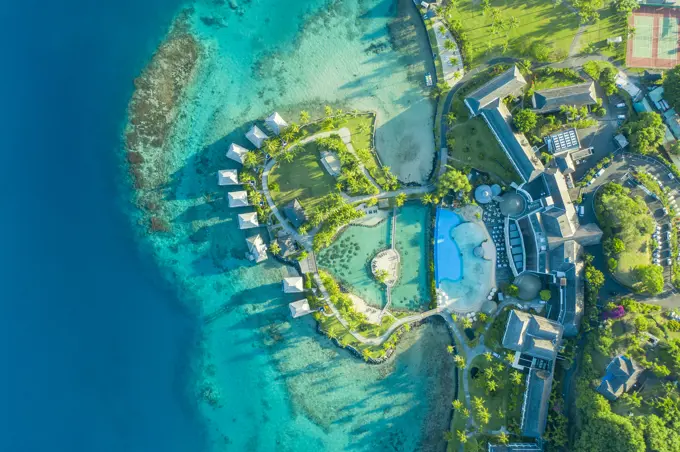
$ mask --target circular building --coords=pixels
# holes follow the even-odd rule
[[[499,184],[493,184],[491,187],[491,191],[493,196],[499,196],[502,190]]]
[[[476,188],[474,195],[476,201],[480,204],[487,204],[491,202],[492,194],[491,188],[487,185],[481,185]]]
[[[542,284],[539,278],[533,275],[525,273],[520,275],[514,280],[513,284],[519,288],[519,298],[525,301],[529,301],[533,300],[537,298],[542,287]]]
[[[505,193],[501,198],[500,205],[500,210],[503,216],[516,216],[522,213],[526,206],[526,202],[524,198],[519,194],[515,192]]]

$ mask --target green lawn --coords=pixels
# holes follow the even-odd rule
[[[623,61],[625,58],[626,44],[626,21],[621,19],[621,15],[616,13],[610,7],[606,7],[598,13],[600,13],[600,20],[593,24],[589,25],[580,40],[580,51],[590,43],[592,43],[597,51],[609,57],[613,57],[618,61]],[[623,37],[624,41],[620,44],[615,45],[613,48],[608,48],[606,42],[607,38],[614,38],[619,36]]]
[[[321,163],[317,144],[312,142],[297,150],[295,158],[291,163],[279,161],[269,175],[269,182],[270,190],[273,184],[279,184],[279,191],[271,191],[274,202],[280,209],[297,198],[305,209],[314,208],[324,196],[335,191],[336,180],[326,172]]]
[[[585,82],[581,77],[572,77],[566,74],[559,72],[554,72],[550,74],[544,73],[541,71],[535,71],[533,76],[534,90],[539,90],[573,85]]]
[[[514,16],[519,22],[519,26],[507,32],[508,46],[506,53],[502,54],[501,48],[506,39],[506,31],[495,34],[492,31],[492,19],[490,14],[484,15],[481,3],[476,0],[459,0],[456,7],[448,8],[452,11],[451,18],[461,20],[463,31],[467,34],[468,50],[468,62],[472,67],[494,56],[524,56],[527,47],[534,42],[541,42],[566,55],[579,26],[579,18],[568,9],[562,1],[558,6],[555,2],[545,0],[491,0],[490,7],[499,9],[501,21],[510,21]]]
[[[636,242],[627,246],[625,251],[620,254],[618,267],[614,274],[615,278],[623,284],[632,288],[637,281],[633,270],[635,266],[649,264],[651,261],[651,250],[650,237],[640,237]]]
[[[457,124],[449,131],[448,136],[454,140],[453,148],[449,147],[449,164],[455,167],[470,166],[480,171],[488,173],[501,183],[508,184],[513,181],[520,183],[521,179],[515,170],[512,164],[483,119],[478,116],[463,123]]]
[[[472,398],[477,397],[481,397],[485,402],[485,406],[489,411],[491,415],[490,423],[485,426],[485,431],[497,430],[504,426],[508,427],[509,423],[517,423],[520,421],[524,378],[518,388],[511,380],[510,377],[511,367],[502,364],[499,360],[495,358],[490,362],[483,356],[478,356],[472,362],[467,365],[471,372],[474,367],[480,369],[476,379],[470,378],[470,393]],[[485,388],[485,383],[487,379],[483,374],[484,370],[490,367],[498,367],[500,363],[502,370],[495,370],[495,375],[494,379],[498,382],[498,389],[493,393],[488,394]]]

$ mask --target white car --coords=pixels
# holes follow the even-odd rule
[[[584,214],[584,205],[583,207],[582,205],[578,207],[578,214],[581,218]]]
[[[617,119],[620,120],[625,120],[626,118],[626,116],[624,115],[617,115]]]
[[[670,180],[674,180],[674,175],[672,173],[668,173],[668,177]]]
[[[626,104],[623,102],[616,104],[616,108],[626,108]]]

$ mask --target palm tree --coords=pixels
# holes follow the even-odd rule
[[[453,408],[456,410],[460,410],[463,406],[463,404],[461,400],[455,399],[452,403]]]
[[[310,119],[310,115],[309,112],[303,110],[303,111],[300,112],[300,119],[301,123],[305,124],[309,123]]]
[[[452,345],[448,345],[447,347],[447,351],[449,354],[453,354],[454,350],[454,347]]]
[[[443,434],[443,439],[448,442],[450,442],[454,440],[455,438],[454,434],[450,431],[444,431]]]
[[[464,407],[464,408],[461,409],[461,413],[464,418],[468,418],[470,416],[470,412],[469,409]]]
[[[368,361],[370,357],[370,351],[366,347],[362,352],[362,356],[366,362],[367,361]]]
[[[341,116],[344,113],[342,109],[338,109],[335,111],[335,115],[337,116]]]
[[[327,118],[333,116],[333,110],[331,106],[327,105],[325,106],[324,107],[324,113]]]
[[[446,29],[443,25],[441,26],[440,26],[438,30],[441,35],[445,35],[446,33]]]
[[[281,249],[277,241],[274,241],[270,243],[269,250],[272,253],[276,255],[280,253],[281,251]]]
[[[456,118],[457,120],[455,113],[453,112],[449,112],[446,116],[447,123],[449,126],[456,122]]]
[[[495,375],[495,371],[493,367],[488,367],[483,371],[485,378],[489,379],[493,379],[493,378]]]
[[[444,43],[445,50],[454,51],[456,47],[454,42],[452,40],[448,39],[446,39]]]
[[[478,411],[484,408],[484,399],[480,397],[476,396],[472,398],[472,401],[473,407]]]
[[[521,384],[522,380],[522,376],[521,373],[516,370],[511,373],[511,381],[516,384],[518,385]]]
[[[290,151],[286,151],[288,152],[285,152],[280,156],[281,160],[287,163],[292,163],[292,162],[294,159],[294,152]]]
[[[462,324],[463,328],[467,329],[472,327],[472,322],[469,318],[465,317],[464,319],[463,317]]]
[[[509,437],[505,432],[501,432],[499,435],[498,440],[500,444],[504,444],[504,445],[509,443]]]
[[[457,430],[456,433],[459,442],[463,444],[467,442],[467,436],[465,432],[466,431]]]
[[[250,151],[245,154],[243,165],[247,168],[252,168],[258,165],[257,155],[254,152]]]
[[[491,352],[485,352],[484,355],[487,361],[490,362],[493,360],[493,356]]]
[[[511,29],[515,29],[519,28],[520,24],[520,22],[518,18],[514,16],[513,15],[510,19],[509,25]]]
[[[308,226],[304,224],[298,228],[299,235],[306,235],[308,231]]]
[[[281,145],[280,141],[278,139],[272,138],[264,141],[264,148],[267,153],[271,155],[275,154],[279,149]],[[284,134],[286,133],[285,131]]]
[[[497,387],[497,382],[494,380],[487,380],[486,383],[486,388],[488,392],[492,393],[496,391]]]
[[[366,133],[370,130],[370,126],[366,123],[361,123],[358,128],[358,131],[361,133]]]
[[[432,198],[431,194],[427,193],[421,198],[422,204],[427,205],[431,203],[432,202]]]

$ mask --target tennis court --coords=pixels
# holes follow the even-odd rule
[[[630,26],[635,29],[635,33],[628,41],[626,65],[630,67],[655,68],[671,68],[678,64],[679,43],[678,38],[678,23],[680,16],[680,11],[674,8],[669,8],[642,6],[632,14],[629,20]]]

